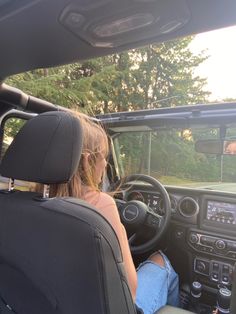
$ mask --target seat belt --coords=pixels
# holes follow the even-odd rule
[[[230,314],[235,314],[236,312],[236,264],[235,262],[233,273],[232,291],[231,297],[230,308]]]

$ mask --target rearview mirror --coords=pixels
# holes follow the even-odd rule
[[[232,140],[200,140],[196,141],[195,146],[196,153],[197,152],[208,154],[227,155],[236,155],[236,140],[234,139]]]

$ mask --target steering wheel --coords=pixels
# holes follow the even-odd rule
[[[120,217],[123,224],[128,228],[132,229],[133,234],[129,239],[130,250],[134,254],[139,254],[144,253],[154,248],[167,229],[168,225],[170,221],[171,213],[171,204],[170,199],[168,193],[162,184],[156,179],[150,176],[141,174],[136,174],[128,176],[124,179],[124,184],[134,181],[141,181],[152,185],[152,187],[156,188],[162,197],[165,211],[165,215],[161,216],[154,212],[144,203],[140,201],[136,200],[129,201],[124,204],[119,206]],[[137,235],[140,231],[144,225],[150,230],[154,230],[154,234],[153,237],[144,243],[138,245],[134,243]]]

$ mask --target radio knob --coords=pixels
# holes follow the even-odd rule
[[[226,248],[226,244],[225,241],[221,240],[217,240],[215,243],[216,248],[220,250],[224,250]]]
[[[194,244],[198,243],[199,239],[198,235],[196,233],[192,233],[191,232],[190,237],[189,239],[192,244]]]

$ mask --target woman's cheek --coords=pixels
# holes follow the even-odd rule
[[[96,179],[97,183],[100,183],[102,179],[103,174],[107,165],[107,163],[105,159],[101,159],[103,160],[99,160],[96,165],[96,172],[95,170]]]
[[[95,176],[96,174],[96,179],[97,183],[100,183],[102,178],[103,168],[102,170],[101,164],[97,164],[96,169]]]

